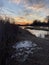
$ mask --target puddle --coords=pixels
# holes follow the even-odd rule
[[[33,55],[34,53],[34,51],[38,50],[42,47],[37,47],[39,46],[35,43],[31,41],[25,40],[27,41],[21,41],[16,43],[13,47],[14,48],[16,48],[16,52],[17,50],[16,54],[15,54],[10,57],[13,57],[11,58],[16,57],[17,60],[23,62],[28,58],[29,54]]]
[[[34,47],[38,45],[34,43],[31,42],[33,41],[20,41],[22,42],[17,42],[17,44],[12,47],[14,48],[18,48],[16,49],[21,48],[28,48],[33,46]]]

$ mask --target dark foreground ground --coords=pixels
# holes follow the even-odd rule
[[[0,65],[49,65],[49,39],[45,39],[37,38],[29,32],[27,30],[23,29],[22,29],[14,24],[11,24],[7,22],[8,23],[0,22]],[[39,50],[32,55],[29,55],[29,56],[26,60],[25,62],[21,62],[17,61],[17,58],[15,57],[11,59],[11,56],[16,53],[15,50],[15,48],[11,47],[17,42],[24,41],[25,40],[29,40],[35,43],[40,47],[42,47],[42,50]]]

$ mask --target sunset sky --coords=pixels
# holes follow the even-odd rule
[[[25,23],[30,23],[34,20],[37,19],[43,21],[45,17],[49,15],[49,0],[0,0],[0,14],[2,14],[14,17],[16,20],[16,22],[25,22],[23,23],[27,22]]]

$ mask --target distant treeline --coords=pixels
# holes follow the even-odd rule
[[[30,25],[33,26],[49,26],[49,20],[46,24],[46,22],[43,22],[36,20]]]
[[[32,24],[28,24],[24,25],[17,24],[17,26],[44,26],[49,27],[49,20],[46,24],[46,22],[42,22],[37,20],[34,20]]]

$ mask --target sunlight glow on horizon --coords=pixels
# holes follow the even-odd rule
[[[45,21],[45,19],[44,21],[45,17],[49,15],[49,0],[43,0],[45,1],[41,0],[3,0],[1,1],[0,2],[0,14],[3,14],[9,17],[11,17],[15,19],[15,22],[19,24],[19,23],[23,24],[27,24],[25,23],[30,24],[35,20],[40,20],[41,22]]]

